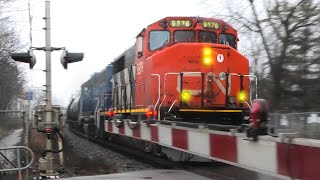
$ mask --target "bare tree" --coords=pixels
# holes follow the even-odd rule
[[[36,89],[38,90],[33,90],[33,99],[32,101],[34,106],[36,107],[40,105],[42,101],[43,103],[44,101],[46,96],[43,90],[41,89]]]
[[[315,66],[320,64],[319,44],[320,36],[319,30],[320,24],[320,9],[319,2],[315,0],[300,0],[296,1],[282,0],[271,0],[257,1],[249,0],[239,8],[239,3],[234,2],[227,4],[228,14],[223,16],[228,18],[230,22],[237,25],[240,32],[240,36],[245,36],[250,45],[247,51],[249,51],[254,65],[256,65],[255,73],[257,73],[262,81],[261,85],[265,96],[269,96],[272,101],[272,106],[276,109],[281,109],[285,107],[302,108],[308,109],[313,107],[307,107],[307,97],[310,96],[308,88],[309,81],[315,82],[319,82],[319,77],[310,78],[310,74],[314,73]],[[298,107],[291,106],[299,104]],[[293,99],[298,101],[293,103]],[[299,94],[302,91],[306,91]]]
[[[24,86],[23,71],[18,67],[17,67],[16,63],[12,61],[10,57],[10,53],[18,50],[21,48],[19,38],[15,32],[13,26],[9,22],[10,18],[6,17],[1,14],[1,10],[5,7],[10,0],[0,0],[0,73],[0,109],[8,109],[11,103],[14,98],[23,96],[23,84]]]

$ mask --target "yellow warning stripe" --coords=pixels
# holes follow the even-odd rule
[[[213,110],[199,109],[181,109],[178,111],[183,112],[242,112],[242,110]]]
[[[181,109],[178,111],[183,112],[213,112],[230,113],[240,113],[243,111],[241,110],[215,110],[199,109]],[[147,108],[137,108],[139,109],[135,109],[119,110],[113,112],[117,113],[142,113],[147,111]],[[107,115],[107,111],[103,112],[100,112],[101,115]]]
[[[114,112],[116,113],[124,113],[139,112],[146,112],[147,110],[147,108],[140,108],[138,109],[130,109],[132,110],[128,109],[124,110],[118,110]]]
[[[146,112],[147,110],[147,108],[140,108],[138,109],[133,109],[129,110],[131,109],[121,110],[117,110],[113,112],[117,113],[133,113],[142,112]],[[103,111],[105,112],[100,112],[101,115],[107,115],[107,111]]]
[[[107,111],[103,111],[105,112],[100,112],[100,115],[107,115]]]

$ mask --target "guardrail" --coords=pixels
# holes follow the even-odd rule
[[[17,171],[18,171],[18,179],[21,180],[22,178],[22,176],[21,171],[30,167],[32,164],[34,160],[34,154],[30,148],[23,146],[13,146],[9,147],[1,147],[0,150],[0,157],[4,158],[6,162],[8,162],[14,168],[0,169],[0,172]],[[24,153],[29,154],[30,152],[31,159],[27,165],[23,166],[21,166],[22,162],[21,155],[21,151],[23,148],[26,152]],[[16,157],[15,155],[16,161],[16,166],[13,162],[12,164],[12,158],[9,158],[2,153],[4,151],[13,150],[15,149],[16,151]],[[27,158],[28,160],[28,156],[26,156]]]

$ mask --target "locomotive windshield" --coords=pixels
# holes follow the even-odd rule
[[[230,34],[220,34],[219,37],[219,43],[222,44],[229,45],[234,48],[236,49],[236,37],[234,35]]]
[[[212,32],[204,31],[200,31],[199,34],[199,42],[212,43],[217,43],[217,37],[216,33]]]
[[[162,47],[168,43],[169,43],[170,39],[170,35],[169,31],[161,31],[157,30],[155,31],[151,31],[149,35],[149,47],[150,51],[153,51],[158,49]]]
[[[217,36],[216,32],[210,31],[199,31],[197,34],[197,42],[204,43],[216,43],[228,45],[236,49],[236,38],[237,37],[232,34],[226,34],[222,33]],[[166,45],[169,44],[170,40],[170,31],[166,30],[154,30],[149,32],[149,49],[150,51],[154,51],[161,48]],[[173,39],[174,43],[187,42],[196,42],[196,38],[195,31],[189,30],[175,30],[173,33]]]
[[[179,31],[175,31],[174,34],[174,42],[194,42],[195,40],[195,38],[194,31],[182,30],[177,30]]]

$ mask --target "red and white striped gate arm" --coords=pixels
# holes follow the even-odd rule
[[[245,135],[240,133],[226,132],[210,130],[206,128],[188,128],[184,127],[159,124],[149,126],[145,126],[141,124],[137,124],[137,128],[133,130],[129,128],[128,123],[124,123],[118,128],[114,121],[105,121],[105,131],[109,133],[117,134],[139,139],[153,142],[163,146],[215,160],[274,176],[286,179],[293,176],[295,179],[310,180],[316,180],[320,179],[320,140],[316,140],[300,138],[294,138],[290,144],[281,142],[281,139],[269,136],[260,136],[258,142],[254,142],[245,140]]]

